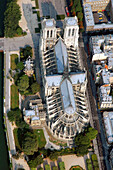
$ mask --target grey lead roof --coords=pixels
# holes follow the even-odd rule
[[[64,67],[67,67],[68,63],[68,56],[66,46],[61,39],[62,38],[60,38],[55,46],[55,52],[56,56],[57,64],[58,73],[63,73],[64,69]]]

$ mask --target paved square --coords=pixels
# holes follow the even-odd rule
[[[66,15],[65,11],[65,7],[66,5],[64,0],[38,0],[40,12],[40,15],[41,17],[46,16],[50,16],[50,18],[52,18],[56,19],[56,15]]]
[[[38,28],[37,15],[35,14],[33,14],[32,7],[35,7],[35,1],[27,0],[18,0],[18,3],[20,7],[21,11],[22,14],[21,19],[19,22],[19,24],[22,28],[23,30],[32,33],[30,34],[35,33],[35,28]]]
[[[84,157],[78,157],[75,155],[68,155],[64,156],[61,156],[62,161],[65,163],[65,169],[68,170],[72,167],[71,166],[79,165],[80,166],[84,169],[86,169],[85,166]]]

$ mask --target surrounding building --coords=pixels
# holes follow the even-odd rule
[[[113,112],[104,112],[103,115],[105,128],[107,139],[107,140],[109,144],[113,143]]]
[[[85,19],[86,29],[86,31],[94,31],[106,29],[113,29],[113,14],[112,16],[113,12],[113,0],[106,0],[108,1],[100,0],[83,0],[83,7]]]
[[[113,80],[113,35],[106,35],[102,36],[94,36],[90,38],[90,48],[92,55],[92,60],[94,68],[94,75],[96,82],[96,83],[101,85],[99,89],[99,96],[100,94],[99,100],[100,104],[100,108],[113,108],[113,100],[112,96],[113,96],[112,90]]]
[[[44,108],[42,102],[42,100],[40,99],[36,99],[34,100],[30,100],[29,103],[30,101],[29,106],[30,107],[27,111],[24,107],[23,111],[24,117],[25,122],[31,126],[39,126],[41,125],[44,120],[45,122],[46,116],[46,112],[45,114]]]
[[[83,130],[88,125],[89,121],[89,113],[86,93],[87,79],[87,72],[82,68],[81,63],[78,46],[78,29],[79,31],[77,17],[68,17],[70,18],[65,18],[64,23],[63,36],[60,36],[58,32],[57,33],[56,23],[54,19],[44,19],[42,22],[42,29],[40,39],[40,60],[42,77],[45,94],[45,98],[47,111],[47,119],[46,119],[48,127],[51,132],[57,139],[66,140],[70,140],[74,139],[75,135]]]

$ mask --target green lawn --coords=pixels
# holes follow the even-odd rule
[[[87,166],[87,170],[93,170],[92,163],[91,164],[91,159],[86,159]]]
[[[11,61],[11,69],[14,70],[16,69],[16,66],[18,62],[18,55],[17,54],[13,54],[10,56],[11,58],[10,57]]]
[[[38,141],[39,148],[43,148],[45,146],[46,142],[43,130],[42,129],[38,129],[37,131]]]
[[[59,164],[59,170],[65,170],[65,166],[64,162],[59,162],[58,166]]]
[[[92,157],[91,158],[93,163],[94,170],[99,170],[99,166],[97,156],[98,155],[94,154],[90,156]]]
[[[65,17],[65,15],[56,15],[57,20],[63,20]]]
[[[58,170],[58,168],[59,167],[55,166],[54,165],[53,170]]]
[[[16,85],[12,85],[11,88],[11,109],[14,109],[19,108],[19,96],[18,89]]]
[[[73,166],[69,169],[72,170],[83,170],[83,168],[82,168],[78,165],[74,165],[76,166]]]
[[[45,170],[50,170],[50,165],[45,165]]]
[[[19,135],[19,129],[17,128],[16,127],[13,131],[15,143],[17,150],[20,150],[21,152],[22,149],[19,142],[19,137],[22,135]],[[20,138],[20,140],[21,140],[21,139]]]

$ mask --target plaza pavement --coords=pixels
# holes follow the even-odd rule
[[[35,1],[27,0],[18,0],[18,2],[17,2],[20,7],[22,16],[21,15],[21,20],[19,22],[20,27],[25,31],[27,31],[27,33],[31,33],[31,34],[35,33],[35,28],[38,28],[37,15],[38,14],[33,14],[32,6],[33,7],[37,6],[35,5]]]
[[[84,157],[78,157],[75,155],[68,155],[64,156],[61,156],[61,158],[65,165],[65,169],[68,170],[72,167],[70,166],[78,165],[82,167],[84,169],[86,169],[84,159]]]
[[[56,19],[56,15],[66,15],[65,12],[65,7],[66,5],[65,0],[38,0],[40,12],[40,17],[46,16],[50,16],[50,18],[52,18]]]

